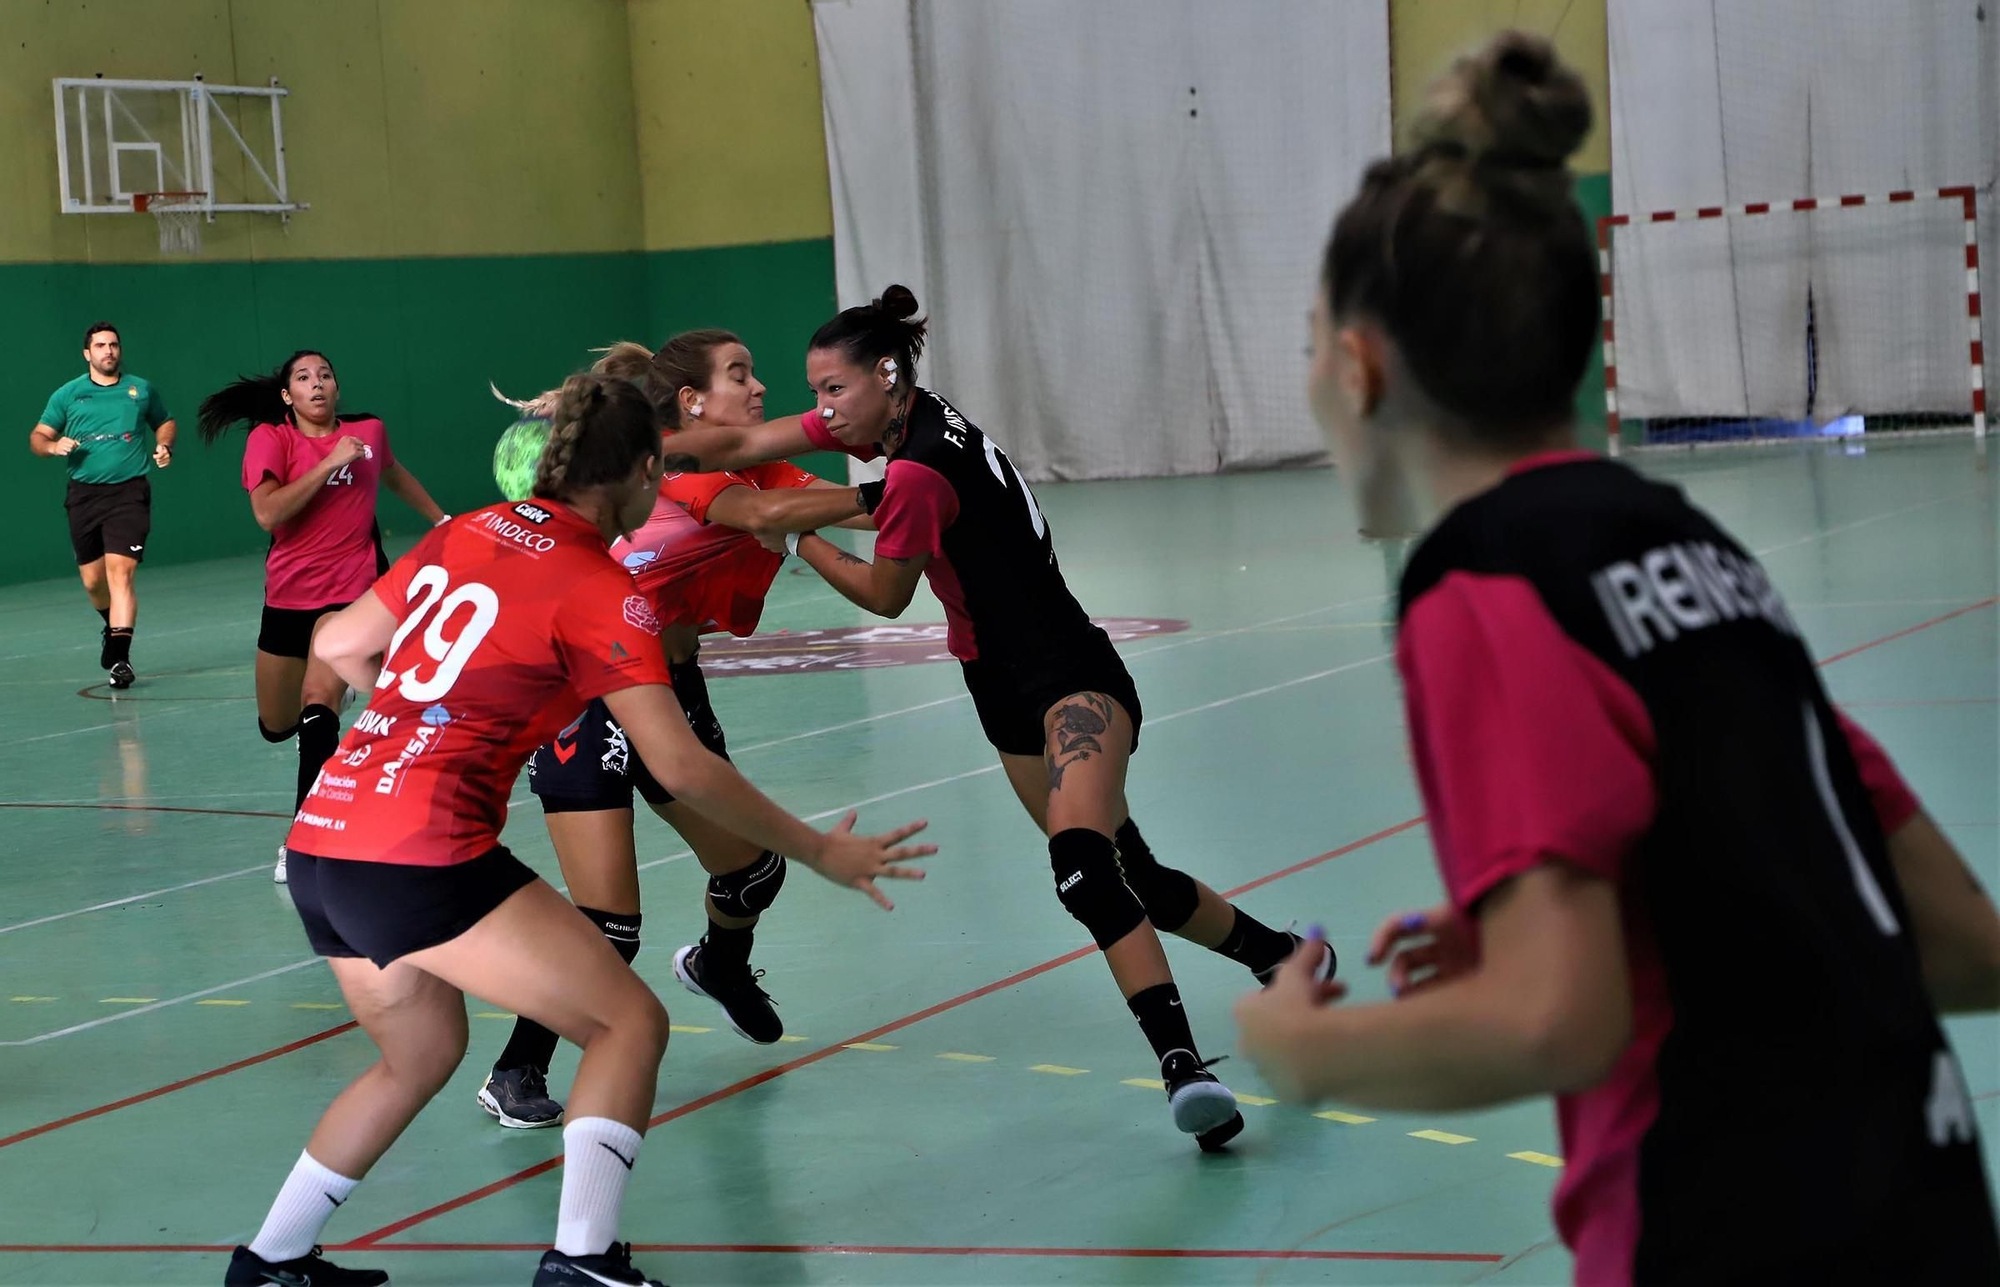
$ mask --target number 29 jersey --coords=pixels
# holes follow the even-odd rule
[[[592,524],[560,504],[525,503],[492,505],[434,530],[378,580],[372,591],[398,620],[372,698],[317,779],[295,820],[287,846],[316,856],[423,866],[447,866],[476,858],[498,845],[508,798],[524,761],[595,698],[633,686],[670,683],[655,612]]]

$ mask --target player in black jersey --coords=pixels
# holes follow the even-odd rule
[[[1586,89],[1540,38],[1510,34],[1456,66],[1430,97],[1414,151],[1374,163],[1333,229],[1316,326],[1313,401],[1358,503],[1413,487],[1439,514],[1403,574],[1398,655],[1415,758],[1449,904],[1384,923],[1370,957],[1388,961],[1394,1003],[1335,1007],[1303,954],[1237,1008],[1245,1047],[1287,1095],[1428,1112],[1555,1094],[1566,1162],[1554,1213],[1582,1283],[2000,1283],[2000,1249],[1968,1095],[1936,1012],[2000,1008],[2000,916],[1874,743],[1835,712],[1782,600],[1752,556],[1676,490],[1573,447],[1572,400],[1600,326],[1595,261],[1565,162],[1590,127]]]
[[[1103,949],[1115,979],[1159,1060],[1175,1124],[1207,1149],[1220,1148],[1243,1127],[1234,1096],[1204,1067],[1156,930],[1166,930],[1236,960],[1263,980],[1302,940],[1264,925],[1185,873],[1158,863],[1130,815],[1123,784],[1144,716],[1134,683],[1105,633],[1091,622],[1063,581],[1046,518],[1006,454],[942,396],[913,382],[926,331],[911,291],[893,285],[871,304],[845,310],[815,333],[808,350],[808,377],[817,396],[816,414],[773,426],[685,431],[671,442],[668,470],[726,470],[814,448],[889,459],[885,480],[863,487],[879,533],[872,565],[811,534],[784,541],[849,600],[883,617],[899,617],[924,576],[948,613],[948,648],[959,661],[982,726],[1020,800],[1047,837],[1058,898]],[[1329,978],[1336,962],[1331,947],[1313,945],[1316,977]]]

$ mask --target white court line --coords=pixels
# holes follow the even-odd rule
[[[112,908],[164,894],[206,885],[255,872],[270,870],[270,863],[261,863],[254,866],[148,891],[0,927],[0,935],[66,919],[88,913]]]
[[[299,969],[320,961],[315,956],[275,969],[75,1025],[25,1038],[0,1042],[0,1047],[30,1045],[109,1024]],[[1158,717],[1150,723],[1161,724],[1333,676],[1385,660],[1391,655],[1386,653],[1261,687]],[[805,816],[806,821],[817,821],[940,786],[1001,771],[1002,765],[996,762],[963,772],[915,784]],[[641,870],[690,856],[684,852],[643,863]]]
[[[319,963],[320,959],[317,956],[172,998],[165,999],[74,1025],[25,1038],[0,1041],[0,1047],[16,1047],[27,1046],[89,1030],[112,1023],[288,973]]]
[[[1957,495],[1935,498],[1832,527],[1788,541],[1752,551],[1760,557],[1888,519],[1954,501],[1978,498],[1981,492],[1968,492]]]
[[[233,626],[254,624],[260,619],[253,617],[148,632],[142,637],[147,641],[165,637],[197,632],[208,632]],[[6,661],[33,658],[46,658],[52,653],[82,650],[98,646],[97,642],[80,642],[75,644],[58,646],[45,649],[14,654],[0,655],[0,661]]]

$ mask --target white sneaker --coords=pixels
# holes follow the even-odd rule
[[[276,884],[288,884],[287,867],[287,851],[285,845],[280,845],[277,850],[277,859],[272,878]]]

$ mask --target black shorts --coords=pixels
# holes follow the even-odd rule
[[[1047,743],[1046,714],[1064,698],[1080,692],[1098,692],[1113,698],[1126,710],[1133,727],[1131,751],[1137,751],[1143,714],[1136,686],[1109,639],[1100,632],[1098,640],[1087,640],[1058,662],[1029,666],[1017,666],[983,659],[962,663],[965,682],[988,742],[1004,755],[1043,755]]]
[[[633,808],[633,789],[651,806],[664,806],[674,799],[632,751],[623,729],[612,719],[603,699],[597,699],[551,743],[537,749],[528,762],[529,782],[545,813],[606,811]],[[714,754],[728,759],[724,733],[711,705],[697,657],[669,665],[673,687],[698,741]]]
[[[69,481],[65,502],[72,544],[78,566],[95,562],[110,552],[141,562],[150,530],[150,480],[144,475],[116,483],[96,484]]]
[[[308,657],[313,629],[320,618],[347,606],[344,602],[308,609],[286,609],[264,604],[257,644],[258,651],[280,657],[303,659]]]
[[[475,859],[448,866],[421,866],[317,857],[294,849],[287,851],[288,888],[313,950],[321,957],[366,958],[384,968],[405,955],[450,941],[477,923],[520,889],[539,877],[501,845]]]

